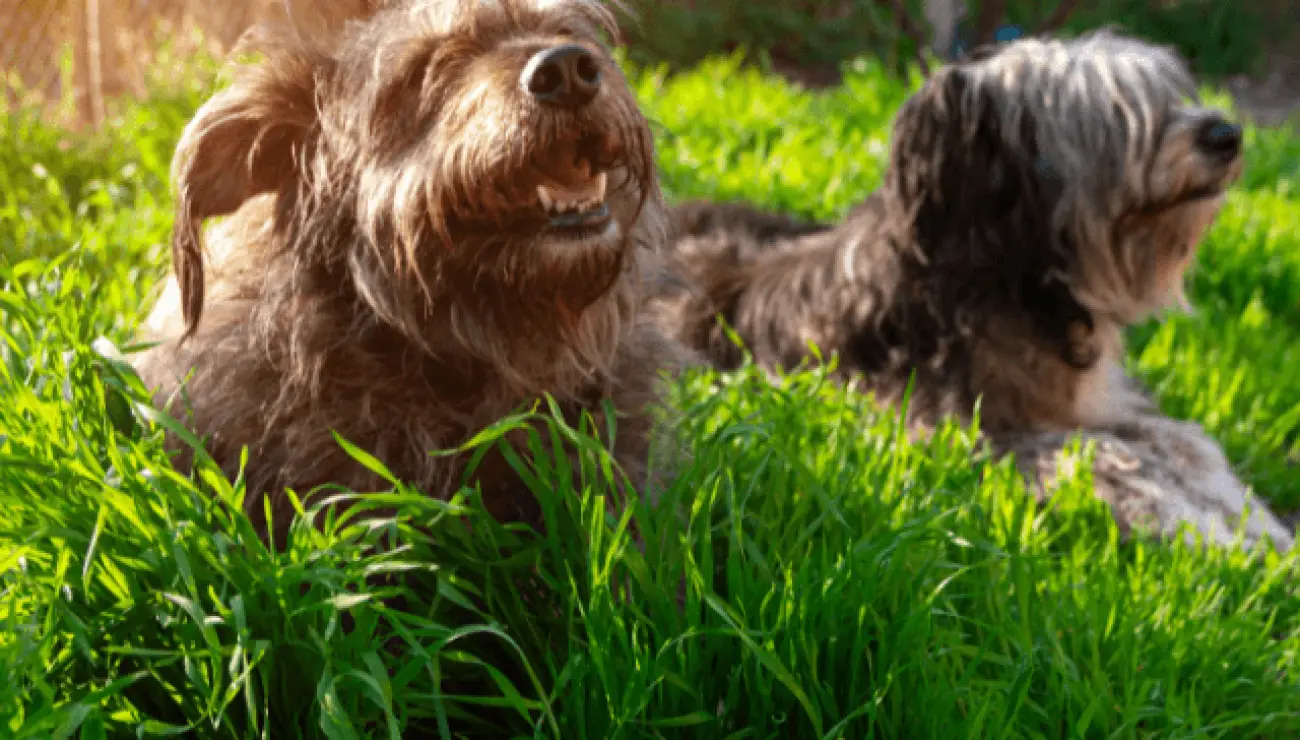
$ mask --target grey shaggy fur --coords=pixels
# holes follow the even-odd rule
[[[1161,420],[1152,402],[1122,370],[1124,327],[1168,308],[1188,308],[1182,285],[1199,239],[1220,208],[1225,190],[1241,172],[1240,132],[1218,112],[1197,105],[1194,79],[1174,52],[1105,30],[1073,40],[1027,39],[987,50],[940,70],[902,106],[895,120],[890,158],[882,185],[837,225],[806,223],[740,203],[687,203],[674,210],[676,272],[660,285],[656,309],[684,342],[706,353],[717,368],[734,368],[744,357],[715,319],[724,319],[763,367],[788,369],[809,359],[809,342],[838,357],[838,377],[895,404],[915,374],[908,421],[922,430],[951,415],[966,420],[979,403],[982,428],[999,449],[1014,451],[1034,477],[1055,457],[1065,434],[1086,429],[1136,453],[1143,471],[1114,480],[1098,475],[1099,495],[1112,499],[1165,496],[1188,500],[1204,516],[1188,517],[1167,506],[1154,517],[1165,531],[1178,521],[1215,519],[1226,531],[1245,505],[1245,490],[1211,441],[1194,425]],[[1265,511],[1252,518],[1251,538],[1266,532],[1289,548],[1290,533]],[[1216,474],[1188,480],[1168,449],[1195,450],[1196,468],[1223,468]],[[1145,487],[1126,484],[1136,474],[1155,482]]]

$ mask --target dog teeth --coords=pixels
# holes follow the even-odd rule
[[[555,205],[549,190],[545,185],[537,185],[537,193],[538,199],[543,208],[548,211],[552,211],[555,210]]]
[[[557,185],[537,185],[537,194],[539,202],[546,211],[557,214],[575,212],[583,212],[598,209],[604,202],[607,184],[607,175],[602,172],[591,179],[587,185],[580,190],[572,191],[562,188]]]

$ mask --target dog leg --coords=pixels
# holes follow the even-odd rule
[[[1096,444],[1093,473],[1096,495],[1109,504],[1120,530],[1127,536],[1133,529],[1148,529],[1165,536],[1172,535],[1184,521],[1216,545],[1232,545],[1234,532],[1248,505],[1247,487],[1239,480],[1221,449],[1197,424],[1146,414],[1129,423],[1085,430],[1081,437]],[[1000,451],[1014,453],[1020,470],[1031,481],[1041,498],[1049,496],[1061,474],[1080,462],[1062,450],[1071,433],[1021,434],[1015,439],[1000,439]],[[1264,502],[1258,499],[1249,502],[1251,510],[1243,530],[1244,546],[1254,548],[1266,535],[1278,551],[1288,551],[1294,543],[1294,533],[1273,514]]]

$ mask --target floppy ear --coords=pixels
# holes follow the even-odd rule
[[[1027,107],[1005,99],[995,82],[979,81],[961,67],[951,67],[932,77],[924,89],[909,99],[896,120],[890,166],[891,184],[914,228],[919,245],[931,260],[975,260],[969,267],[980,268],[1035,253],[1052,252],[1051,214],[1059,196],[1059,185],[1040,159],[1033,117]],[[1007,121],[1005,111],[1019,108],[1015,118]]]
[[[179,285],[185,327],[184,339],[196,330],[204,304],[204,269],[200,236],[203,219],[232,214],[247,200],[262,193],[283,191],[298,179],[302,151],[317,128],[315,83],[320,63],[304,49],[269,49],[265,60],[242,68],[231,85],[207,101],[183,131],[172,161],[171,174],[175,189],[175,218],[172,237],[173,268]]]
[[[980,81],[957,65],[935,75],[899,112],[890,167],[892,189],[908,217],[916,248],[924,262],[921,273],[930,284],[931,299],[948,313],[993,294],[1014,302],[1033,320],[1044,339],[1059,343],[1064,360],[1077,367],[1086,367],[1094,360],[1076,337],[1091,334],[1092,316],[1079,304],[1062,277],[1070,273],[1074,246],[1053,228],[1053,218],[1064,186],[1040,151],[1033,110],[1022,101],[1008,100],[995,81]],[[1013,118],[1007,118],[1007,110],[1018,110]]]

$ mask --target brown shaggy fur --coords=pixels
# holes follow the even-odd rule
[[[1196,88],[1182,61],[1169,50],[1103,31],[1070,41],[1028,39],[997,47],[939,71],[903,105],[894,123],[892,148],[883,184],[838,225],[804,223],[741,203],[687,203],[675,209],[677,271],[660,285],[657,309],[685,343],[701,350],[720,368],[734,368],[744,357],[714,317],[721,316],[761,366],[790,368],[809,359],[809,342],[838,357],[838,374],[889,404],[898,402],[915,374],[908,417],[921,430],[948,416],[969,420],[979,400],[981,426],[989,435],[1049,434],[1124,424],[1154,413],[1154,406],[1121,369],[1124,328],[1166,307],[1186,306],[1182,282],[1197,243],[1219,209],[1224,191],[1241,172],[1240,132],[1219,113],[1188,102]]]
[[[212,457],[232,476],[247,444],[248,510],[261,527],[262,497],[270,497],[274,530],[282,530],[291,517],[285,486],[302,495],[319,484],[336,483],[360,492],[389,488],[336,445],[331,430],[380,458],[396,475],[432,495],[445,496],[462,486],[465,458],[430,457],[429,451],[456,447],[484,426],[549,392],[573,418],[587,410],[601,423],[606,399],[620,412],[614,454],[636,485],[644,483],[660,371],[681,366],[691,355],[644,318],[642,272],[667,231],[648,125],[601,37],[618,32],[609,10],[588,0],[396,0],[375,6],[320,44],[297,32],[267,26],[253,40],[262,60],[239,66],[234,83],[207,101],[183,133],[172,167],[177,193],[173,277],[148,322],[149,333],[164,342],[135,360],[141,375],[165,401],[182,394]],[[533,56],[562,44],[581,45],[601,77],[592,100],[565,105],[546,104],[520,78]],[[476,479],[489,509],[499,517],[534,519],[537,503],[499,454],[484,460]],[[603,177],[607,223],[562,231],[541,192],[589,194]],[[204,219],[230,216],[208,233],[206,259],[199,238]]]

